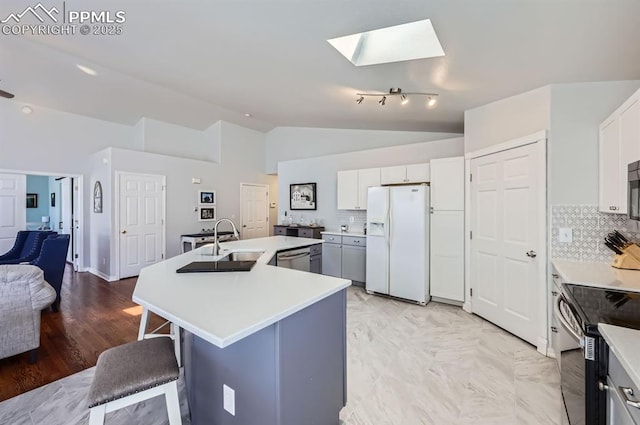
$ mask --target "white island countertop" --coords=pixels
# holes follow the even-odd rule
[[[223,348],[305,308],[351,285],[349,280],[267,265],[271,258],[279,251],[319,244],[322,240],[281,236],[221,243],[220,257],[211,256],[212,245],[207,245],[145,268],[141,271],[133,295],[133,301],[216,346]],[[264,251],[250,272],[219,272],[178,274],[175,270],[194,261],[214,261],[231,251]]]
[[[640,293],[640,271],[619,269],[612,267],[608,263],[592,262],[584,262],[567,260],[553,259],[552,263],[560,276],[564,282],[577,285],[587,286]]]
[[[640,364],[637,359],[640,359],[640,331],[638,330],[600,323],[598,329],[605,340],[631,378],[636,387],[640,387]]]

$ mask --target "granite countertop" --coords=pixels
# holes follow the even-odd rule
[[[202,247],[142,269],[133,294],[133,301],[218,347],[223,348],[303,309],[351,285],[349,280],[272,266],[267,264],[278,251],[320,244],[323,240],[295,237],[276,236],[221,243],[221,256],[213,257],[211,244]],[[175,270],[194,261],[213,261],[234,251],[264,251],[250,272],[231,272],[178,274]]]
[[[636,387],[640,387],[640,362],[637,361],[640,359],[640,331],[633,329],[621,327],[600,323],[598,329],[605,340],[631,378]]]
[[[359,237],[366,237],[367,235],[362,232],[352,231],[343,232],[341,231],[322,231],[321,234],[325,234],[342,236]]]
[[[564,282],[572,284],[633,292],[640,292],[640,271],[619,269],[612,267],[608,263],[592,262],[585,262],[557,259],[553,259],[552,263],[558,273]]]

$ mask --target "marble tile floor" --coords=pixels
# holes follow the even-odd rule
[[[451,424],[558,425],[562,423],[562,401],[555,361],[538,354],[532,346],[476,316],[465,313],[459,308],[433,302],[424,307],[366,294],[362,288],[351,287],[348,292],[348,402],[340,416],[341,425],[446,425]],[[94,372],[92,368],[0,403],[0,424],[23,425],[84,425],[89,423],[85,397]],[[124,425],[135,424],[162,425],[168,423],[163,398],[157,398],[108,414],[106,425]],[[184,388],[181,384],[181,407],[184,425],[189,424]]]

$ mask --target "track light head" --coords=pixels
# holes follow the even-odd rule
[[[386,96],[382,96],[382,97],[379,102],[380,105],[383,106],[385,105],[386,101]]]
[[[409,101],[409,100],[406,95],[402,94],[401,97],[401,103],[402,105],[406,105]]]
[[[356,100],[357,104],[361,104],[363,102],[364,98],[364,96],[361,96]]]
[[[427,106],[432,107],[437,103],[437,98],[433,96],[429,96],[427,100]]]

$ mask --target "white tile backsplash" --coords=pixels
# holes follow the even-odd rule
[[[350,231],[358,232],[362,232],[366,221],[366,211],[360,210],[339,210],[338,213],[338,218],[340,225],[346,224]],[[332,231],[341,230],[339,229],[326,229]],[[353,222],[350,221],[353,216]]]
[[[640,234],[637,223],[627,219],[626,215],[602,213],[598,211],[598,205],[556,205],[551,207],[551,257],[581,261],[594,261],[609,262],[614,254],[604,244],[604,237],[614,230],[618,230],[629,239],[636,242],[640,240]],[[559,227],[568,227],[573,229],[573,243],[561,243],[558,239],[558,231]]]

